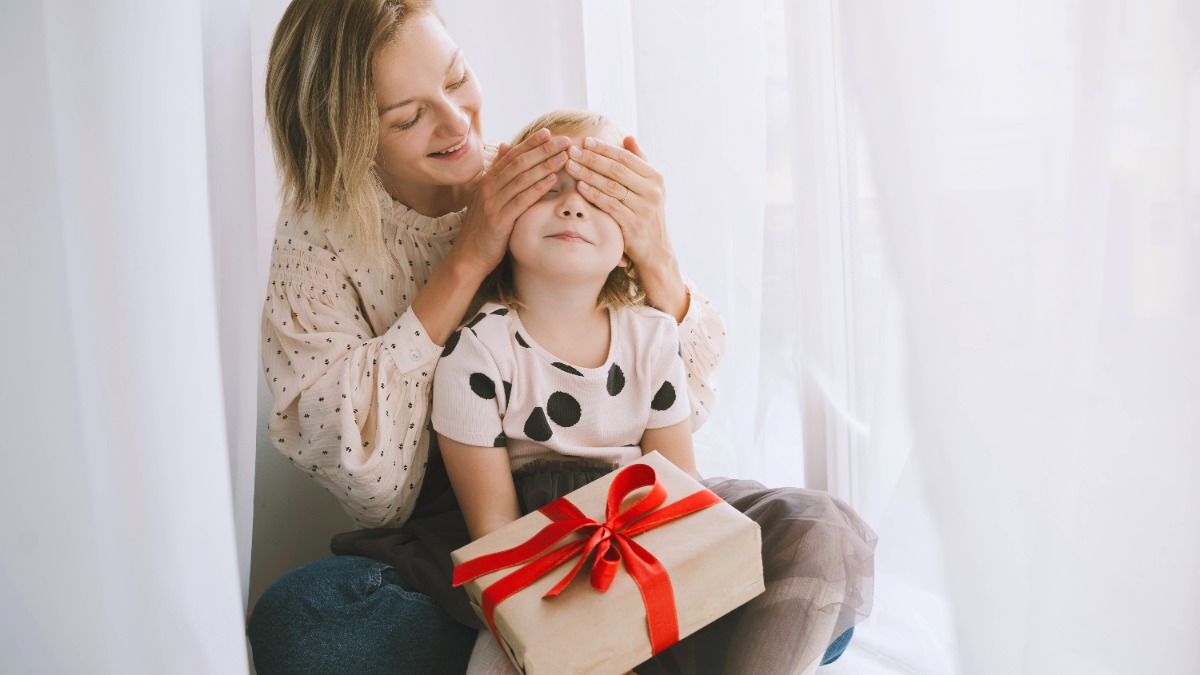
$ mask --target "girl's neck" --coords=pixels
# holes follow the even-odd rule
[[[578,284],[550,283],[518,277],[514,281],[522,306],[518,313],[521,322],[534,340],[557,357],[579,366],[594,367],[602,365],[607,356],[609,340],[609,322],[607,310],[597,307],[597,297],[603,284],[582,283]]]

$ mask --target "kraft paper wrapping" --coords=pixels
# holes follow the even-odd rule
[[[597,592],[588,582],[590,563],[558,597],[542,598],[570,569],[577,558],[558,567],[497,606],[494,619],[506,651],[519,671],[528,675],[550,675],[623,673],[652,656],[643,600],[634,580],[622,568],[606,593]],[[730,505],[722,502],[635,536],[634,540],[656,557],[670,573],[681,640],[764,591],[759,526]],[[509,525],[451,553],[454,564],[514,547],[530,539],[552,521],[535,511]],[[664,507],[705,488],[655,451],[637,461],[651,466],[668,492]],[[588,517],[603,523],[609,487],[618,470],[566,496]],[[512,567],[477,578],[464,585],[476,611],[481,617],[480,598],[485,588],[518,568]],[[649,490],[642,487],[625,499],[626,506]],[[583,537],[574,533],[551,548]]]

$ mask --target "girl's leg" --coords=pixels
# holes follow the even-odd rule
[[[477,631],[457,623],[425,595],[404,589],[391,566],[358,556],[337,556],[310,563],[290,572],[268,588],[253,609],[247,627],[257,675],[311,675],[335,673],[391,673],[445,675],[464,673]]]

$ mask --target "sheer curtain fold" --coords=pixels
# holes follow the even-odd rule
[[[19,370],[10,386],[48,407],[37,413],[56,428],[44,438],[13,448],[12,479],[29,484],[20,503],[5,503],[4,521],[21,533],[21,557],[40,562],[0,581],[4,596],[24,599],[0,609],[5,625],[37,626],[27,640],[0,649],[6,672],[180,673],[247,672],[218,337],[214,242],[209,198],[206,100],[202,3],[136,3],[120,6],[52,1],[5,9],[4,33],[37,35],[15,59],[12,81],[29,126],[9,133],[32,133],[42,143],[18,146],[19,154],[5,153],[5,180],[24,181],[23,166],[36,167],[43,184],[1,206],[16,213],[16,230],[54,232],[20,253],[32,268],[62,275],[45,285],[32,275],[10,290],[32,296],[58,316],[26,351],[63,366]],[[67,582],[58,574],[64,569],[83,583]],[[24,203],[43,204],[41,210],[24,210]]]
[[[1191,412],[1200,402],[1200,282],[1196,263],[1200,238],[1200,8],[1177,2],[867,2],[765,0],[730,12],[679,2],[632,4],[638,132],[668,182],[670,223],[680,257],[727,318],[730,336],[718,412],[698,440],[702,470],[831,489],[864,513],[880,533],[877,607],[851,651],[875,654],[876,671],[860,660],[828,667],[831,673],[1192,673],[1200,670],[1193,639],[1200,630],[1200,531],[1193,485],[1200,479],[1200,426]]]
[[[1200,566],[1194,482],[1200,477],[1197,425],[1180,413],[1200,402],[1200,360],[1191,346],[1200,335],[1200,290],[1196,278],[1197,229],[1187,206],[1197,201],[1195,148],[1186,146],[1200,125],[1188,99],[1189,76],[1196,71],[1196,11],[1178,3],[928,3],[918,13],[887,3],[846,3],[843,29],[848,78],[860,103],[880,197],[889,262],[894,265],[908,333],[906,394],[912,413],[913,439],[942,546],[958,638],[957,665],[964,673],[1192,673],[1200,667],[1192,638],[1200,627],[1196,574]],[[1172,592],[1156,593],[1151,578],[1168,584]]]
[[[766,161],[770,146],[766,131],[766,70],[761,0],[742,4],[733,12],[726,3],[704,0],[700,2],[632,3],[632,32],[638,138],[653,163],[666,179],[668,226],[684,271],[722,312],[729,339],[721,367],[719,406],[696,438],[698,461],[704,475],[733,475],[767,480],[772,469],[752,450],[759,409],[758,390],[762,304],[760,272],[764,255],[763,205]]]

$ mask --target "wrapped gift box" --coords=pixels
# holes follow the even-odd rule
[[[592,559],[558,596],[542,598],[557,585],[580,560],[576,555],[494,606],[493,621],[502,645],[519,671],[531,675],[564,675],[578,673],[624,673],[653,655],[643,594],[623,564],[617,569],[606,592],[598,591],[589,581]],[[640,533],[630,538],[661,563],[669,576],[679,639],[686,637],[764,591],[759,525],[718,498],[712,505]],[[588,518],[604,524],[610,489],[616,476],[637,463],[649,466],[666,492],[666,500],[647,517],[701,491],[708,494],[704,487],[655,451],[564,497]],[[466,570],[465,561],[477,566],[482,557],[525,545],[554,521],[537,510],[507,526],[451,553],[458,572]],[[483,591],[524,566],[516,565],[482,575],[464,584],[476,611],[483,617]],[[620,504],[626,509],[651,491],[646,487],[631,492]],[[550,550],[589,538],[576,532],[546,548]]]

